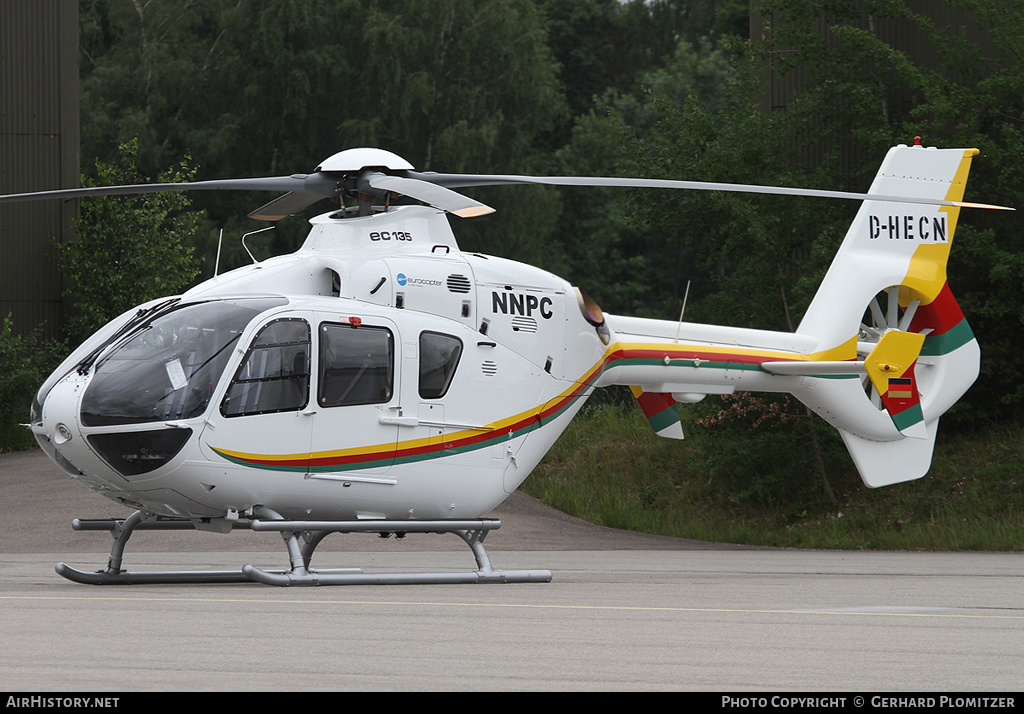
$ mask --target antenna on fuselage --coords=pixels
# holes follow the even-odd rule
[[[241,241],[243,247],[249,255],[255,265],[259,265],[259,262],[253,255],[249,249],[246,245],[245,240],[248,236],[267,231],[272,230],[277,226],[270,226],[265,228],[254,231],[247,233],[242,236]]]
[[[679,319],[677,326],[677,330],[675,338],[675,343],[678,343],[679,339],[679,335],[681,330],[681,325],[683,320],[683,316],[685,312],[686,303],[688,298],[688,294],[690,287],[690,281],[688,280],[685,292]]]
[[[219,270],[219,263],[221,254],[223,234],[223,227],[219,233],[218,245],[215,262],[215,269],[213,278],[218,276]]]

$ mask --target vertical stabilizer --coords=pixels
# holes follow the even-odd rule
[[[966,392],[978,375],[981,351],[947,284],[947,264],[961,209],[956,207],[864,200],[797,333],[817,337],[819,351],[835,350],[839,360],[863,360],[866,376],[860,380],[819,380],[794,394],[839,429],[867,486],[878,486],[918,478],[928,471],[939,417]],[[942,149],[900,146],[889,151],[868,193],[961,201],[975,149]]]

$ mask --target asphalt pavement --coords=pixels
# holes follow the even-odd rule
[[[503,524],[485,541],[496,569],[551,569],[552,582],[520,584],[275,587],[258,584],[95,586],[74,584],[53,572],[57,560],[85,569],[105,567],[110,535],[72,531],[71,518],[125,516],[129,513],[76,483],[37,452],[0,456],[0,690],[22,692],[95,693],[309,691],[662,691],[758,694],[781,708],[794,708],[788,696],[816,691],[844,697],[840,708],[884,708],[871,694],[916,692],[955,697],[965,692],[1009,693],[1011,707],[1024,678],[1024,554],[820,551],[738,547],[629,533],[582,523],[518,493],[493,513]],[[279,568],[287,564],[279,536],[269,533],[144,532],[134,536],[124,557],[127,569],[233,569],[246,563]],[[474,569],[469,549],[455,536],[410,536],[400,542],[353,534],[330,536],[316,553],[325,567],[352,566],[385,572],[431,569]],[[859,707],[852,693],[869,693]]]

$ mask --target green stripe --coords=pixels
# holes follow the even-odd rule
[[[666,366],[683,367],[689,367],[703,369],[712,369],[758,371],[763,371],[760,364],[740,362],[699,359],[672,359]],[[640,359],[626,358],[623,362],[642,365],[665,365],[664,360],[652,359]]]
[[[649,422],[656,433],[659,433],[665,429],[669,428],[680,422],[678,411],[674,408],[668,408],[657,414],[648,417]]]
[[[923,421],[923,413],[920,404],[916,404],[895,415],[891,414],[890,415],[895,425],[901,432],[919,422]]]
[[[943,334],[926,336],[920,355],[927,356],[942,356],[950,353],[972,341],[975,337],[965,318],[954,327]]]
[[[576,401],[586,397],[593,387],[589,384],[578,393],[564,399],[557,409],[542,418],[529,418],[510,435],[504,430],[490,438],[477,442],[440,450],[434,450],[403,456],[395,452],[387,453],[379,459],[345,464],[326,464],[315,466],[292,466],[274,463],[257,463],[229,455],[215,449],[216,453],[233,463],[259,469],[298,472],[334,472],[382,467],[392,463],[396,465],[418,462],[455,454],[470,452],[521,436],[559,417],[574,405]],[[697,359],[670,359],[669,366],[722,370],[763,371],[760,364],[719,360]],[[591,382],[596,381],[603,372],[618,365],[639,365],[666,366],[664,358],[621,358],[605,365],[591,376]],[[648,419],[655,431],[659,432],[680,422],[676,409],[668,409]],[[824,379],[857,379],[857,375],[821,375]]]

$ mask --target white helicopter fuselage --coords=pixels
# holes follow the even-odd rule
[[[901,146],[890,150],[869,193],[885,199],[864,201],[804,320],[794,334],[605,315],[581,291],[551,273],[516,261],[460,252],[443,209],[410,205],[373,212],[365,205],[317,217],[301,250],[216,276],[176,298],[155,301],[116,318],[76,350],[38,391],[30,424],[42,448],[69,473],[114,500],[152,514],[185,517],[219,530],[263,507],[286,519],[319,521],[464,519],[484,516],[529,475],[595,387],[629,385],[658,435],[682,438],[676,404],[737,391],[789,392],[839,430],[866,484],[874,487],[922,477],[929,467],[939,417],[967,390],[978,374],[980,348],[946,284],[945,268],[959,207],[921,207],[915,200],[959,202],[974,150],[937,150]],[[412,183],[443,204],[461,196],[423,188],[421,179],[373,176],[387,191]],[[913,195],[905,205],[887,195]],[[889,296],[884,314],[876,297]]]
[[[459,251],[443,211],[422,207],[403,207],[366,217],[319,216],[300,251],[241,268],[202,283],[168,306],[157,300],[139,310],[158,308],[125,334],[111,338],[137,311],[119,317],[74,352],[40,391],[41,419],[34,428],[41,446],[72,475],[111,499],[158,514],[209,520],[214,528],[263,505],[289,518],[318,520],[467,518],[481,516],[508,497],[539,462],[593,389],[592,370],[607,348],[597,328],[586,320],[576,291],[563,279],[529,265]],[[101,347],[84,369],[75,367]]]
[[[838,429],[866,486],[877,487],[919,478],[929,470],[939,417],[965,393],[979,373],[980,348],[945,279],[949,250],[961,207],[1000,208],[961,201],[974,150],[898,146],[888,152],[867,194],[642,179],[417,173],[401,158],[377,149],[350,149],[329,158],[312,175],[69,190],[0,196],[0,202],[175,190],[287,190],[249,216],[276,221],[324,198],[357,198],[357,206],[317,217],[301,250],[219,275],[176,297],[152,301],[118,317],[87,340],[46,380],[34,400],[30,425],[42,449],[71,476],[136,512],[127,518],[76,521],[75,528],[110,530],[115,537],[107,570],[92,574],[58,563],[58,573],[82,583],[235,582],[240,578],[278,585],[439,582],[534,582],[551,580],[549,571],[494,571],[481,542],[501,522],[485,516],[531,473],[595,388],[628,385],[656,434],[679,440],[683,435],[677,404],[744,391],[787,392]],[[510,260],[460,252],[445,212],[468,219],[494,210],[451,189],[516,183],[722,190],[852,198],[863,201],[820,288],[793,333],[605,315],[582,291],[544,270]],[[183,518],[197,528],[226,532],[237,526],[283,533],[292,568],[271,573],[246,564],[240,571],[130,573],[120,567],[125,543],[137,526],[180,527]],[[456,532],[473,551],[479,569],[472,573],[378,574],[310,570],[310,558],[323,536],[335,532]],[[371,200],[397,193],[430,205],[376,208]]]

